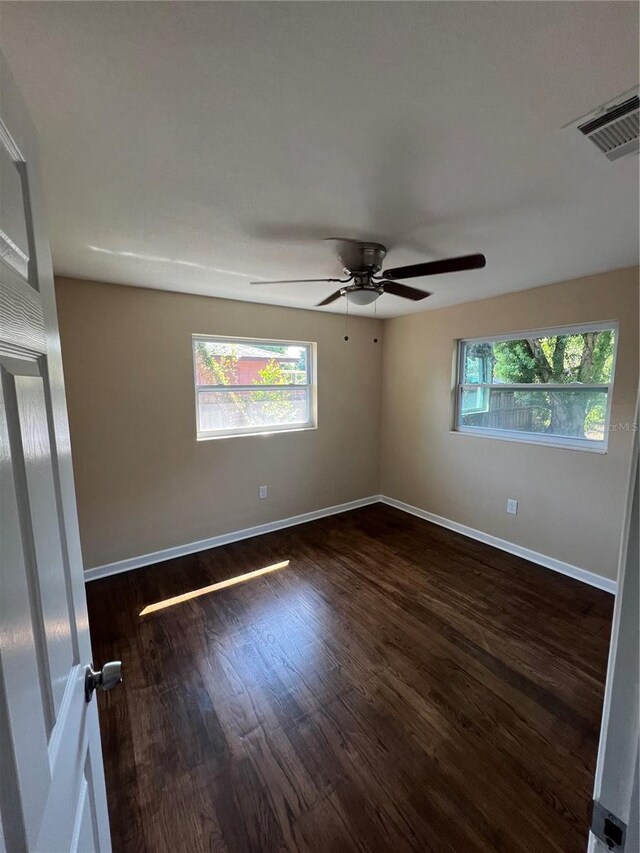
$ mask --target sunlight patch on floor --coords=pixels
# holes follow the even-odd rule
[[[190,600],[223,589],[245,582],[262,575],[288,567],[290,561],[286,560],[263,568],[230,578],[195,590],[154,603],[147,606],[140,612],[139,616],[144,616]]]

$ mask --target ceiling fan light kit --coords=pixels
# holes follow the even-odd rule
[[[384,293],[384,289],[380,286],[358,285],[352,285],[341,290],[341,295],[346,297],[350,303],[359,306],[365,306],[373,303]]]
[[[328,238],[339,242],[338,259],[343,267],[346,278],[303,279],[280,281],[269,281],[251,282],[251,284],[275,284],[309,282],[335,282],[344,285],[320,302],[317,307],[328,305],[341,297],[346,297],[347,301],[358,306],[365,306],[373,303],[385,293],[414,301],[422,300],[432,294],[401,283],[397,280],[483,268],[487,264],[483,254],[475,254],[394,268],[380,272],[387,253],[386,247],[381,243],[340,238]]]

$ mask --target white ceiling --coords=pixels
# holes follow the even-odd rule
[[[19,3],[2,3],[2,46],[40,132],[54,266],[58,274],[308,308],[332,291],[332,285],[310,284],[251,287],[250,279],[335,276],[341,272],[326,237],[336,234],[385,242],[392,266],[480,251],[488,257],[486,269],[411,281],[435,294],[417,305],[385,294],[377,303],[378,316],[390,316],[499,294],[638,263],[638,156],[609,164],[588,141],[562,126],[638,83],[638,4],[618,2],[210,3]],[[341,300],[327,310],[344,311]],[[357,313],[373,314],[373,305]]]

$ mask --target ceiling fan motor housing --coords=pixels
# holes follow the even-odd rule
[[[338,257],[347,274],[356,274],[371,275],[380,271],[386,254],[386,248],[382,244],[362,241],[344,244],[340,249]]]

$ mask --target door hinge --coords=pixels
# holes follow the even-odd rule
[[[592,810],[591,830],[594,835],[605,844],[608,850],[616,851],[623,853],[625,848],[626,830],[627,828],[625,823],[607,809],[603,804],[598,801],[593,801]]]

